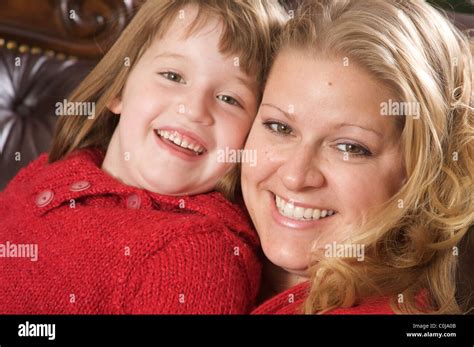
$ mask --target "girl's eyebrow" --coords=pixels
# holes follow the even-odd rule
[[[250,93],[254,93],[254,91],[252,89],[252,85],[253,85],[252,81],[247,78],[243,77],[244,76],[237,75],[235,77],[238,82],[238,84],[242,86],[247,89]]]
[[[172,58],[186,60],[187,58],[186,56],[176,53],[167,52],[163,52],[155,56],[153,59],[154,60],[158,58]]]

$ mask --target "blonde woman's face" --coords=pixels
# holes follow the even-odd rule
[[[257,165],[253,167],[244,163],[242,170],[242,186],[245,202],[261,240],[264,253],[272,263],[295,274],[305,275],[312,246],[318,252],[325,252],[327,246],[344,241],[350,236],[351,225],[356,225],[371,209],[387,200],[400,188],[404,175],[399,129],[394,116],[381,116],[381,104],[393,98],[389,90],[356,65],[344,59],[317,60],[299,53],[282,52],[278,56],[268,81],[260,108],[246,144],[246,150],[256,150]]]
[[[120,116],[120,120],[109,146],[103,166],[106,171],[127,184],[163,194],[172,195],[196,194],[212,190],[218,181],[235,164],[221,155],[222,151],[242,149],[257,110],[257,85],[252,78],[243,72],[236,63],[236,57],[221,54],[218,48],[223,26],[217,19],[209,18],[204,26],[187,38],[185,34],[197,12],[197,8],[188,6],[177,17],[163,38],[157,38],[145,52],[129,75],[121,95],[109,103],[109,109]]]

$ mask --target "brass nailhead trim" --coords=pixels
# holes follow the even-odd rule
[[[21,53],[25,53],[29,51],[29,46],[22,44],[24,45],[21,45],[18,49],[19,52]]]
[[[10,50],[12,50],[16,48],[17,47],[17,43],[13,41],[8,41],[6,45],[6,48]]]
[[[25,44],[18,45],[18,43],[12,40],[7,41],[3,38],[0,38],[0,47],[5,47],[9,50],[16,50],[21,53],[25,53],[29,52],[34,55],[43,53],[46,56],[53,58],[53,57],[61,61],[68,60],[77,61],[78,59],[77,57],[72,55],[68,56],[63,53],[58,53],[50,49],[44,50],[39,47],[35,46],[31,47],[29,45]]]

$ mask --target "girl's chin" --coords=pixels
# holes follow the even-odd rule
[[[143,188],[154,193],[171,196],[187,196],[192,195],[203,194],[208,192],[213,189],[205,190],[196,188],[188,187],[177,186],[173,185],[177,182],[171,182],[167,184],[166,182],[159,182],[161,183],[150,184],[148,188]],[[169,177],[175,177],[177,181],[185,181],[187,177],[171,176]]]

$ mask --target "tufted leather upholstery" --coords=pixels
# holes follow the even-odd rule
[[[91,61],[63,60],[41,54],[21,53],[2,47],[0,52],[0,191],[4,188],[9,180],[15,175],[20,168],[26,165],[41,153],[49,149],[56,120],[55,109],[56,102],[61,102],[86,75],[94,67]]]
[[[40,152],[48,151],[56,121],[55,104],[64,100],[100,59],[132,18],[142,0],[88,0],[44,1],[17,0],[13,1],[0,1],[0,192],[17,172],[21,168],[37,157]]]

